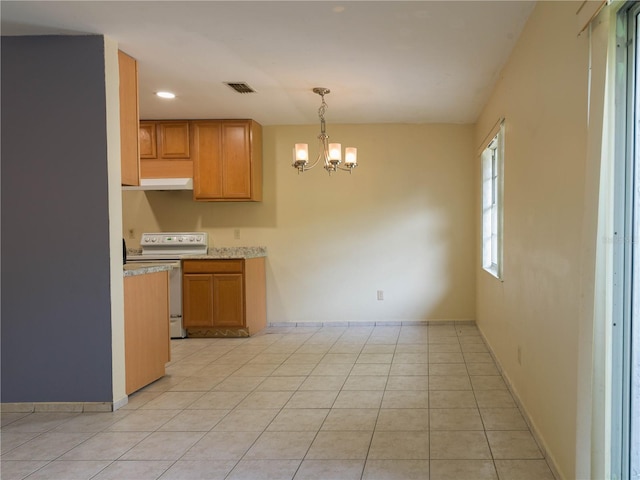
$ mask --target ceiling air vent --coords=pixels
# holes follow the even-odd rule
[[[237,92],[242,94],[247,93],[255,93],[255,90],[254,90],[247,84],[243,82],[226,82],[224,83]]]

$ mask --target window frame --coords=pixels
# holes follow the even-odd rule
[[[504,204],[504,144],[505,120],[501,119],[489,135],[490,140],[485,144],[480,156],[481,160],[481,248],[482,268],[496,278],[503,280],[503,248],[504,226],[503,216]]]

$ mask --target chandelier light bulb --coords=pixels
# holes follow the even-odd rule
[[[357,165],[357,148],[353,147],[349,147],[345,148],[345,164],[348,166],[353,166]]]
[[[295,160],[304,162],[306,164],[308,161],[309,156],[308,155],[308,144],[295,144]]]
[[[329,145],[329,158],[332,160],[336,160],[340,162],[342,158],[341,145],[340,143],[332,143],[330,144]]]

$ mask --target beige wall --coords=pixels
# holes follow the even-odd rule
[[[431,319],[475,319],[475,247],[473,161],[473,126],[450,125],[333,125],[329,122],[327,128],[332,140],[358,147],[360,167],[351,175],[343,172],[330,176],[320,167],[300,175],[290,166],[292,146],[296,142],[307,141],[314,152],[319,126],[264,126],[264,201],[260,203],[201,203],[192,201],[190,192],[123,192],[123,226],[125,235],[134,228],[134,239],[129,239],[129,246],[137,246],[142,231],[203,230],[209,232],[212,246],[264,245],[268,247],[267,276],[268,322],[411,321]],[[376,290],[384,290],[384,301],[376,300]],[[235,228],[240,229],[240,240],[233,239]]]
[[[533,422],[534,427],[563,478],[575,478],[577,380],[581,269],[580,260],[584,215],[583,207],[586,170],[587,40],[576,36],[575,2],[538,2],[502,74],[498,85],[480,117],[476,127],[476,147],[500,117],[506,117],[504,205],[504,281],[500,282],[478,267],[477,272],[477,318],[479,326],[494,351]],[[521,362],[518,361],[517,348],[521,348]]]

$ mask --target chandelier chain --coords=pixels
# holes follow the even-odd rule
[[[321,99],[321,104],[318,110],[318,115],[320,119],[321,123],[321,135],[325,135],[326,130],[325,125],[326,127],[325,119],[324,115],[328,106],[324,98],[324,94],[320,93]]]

